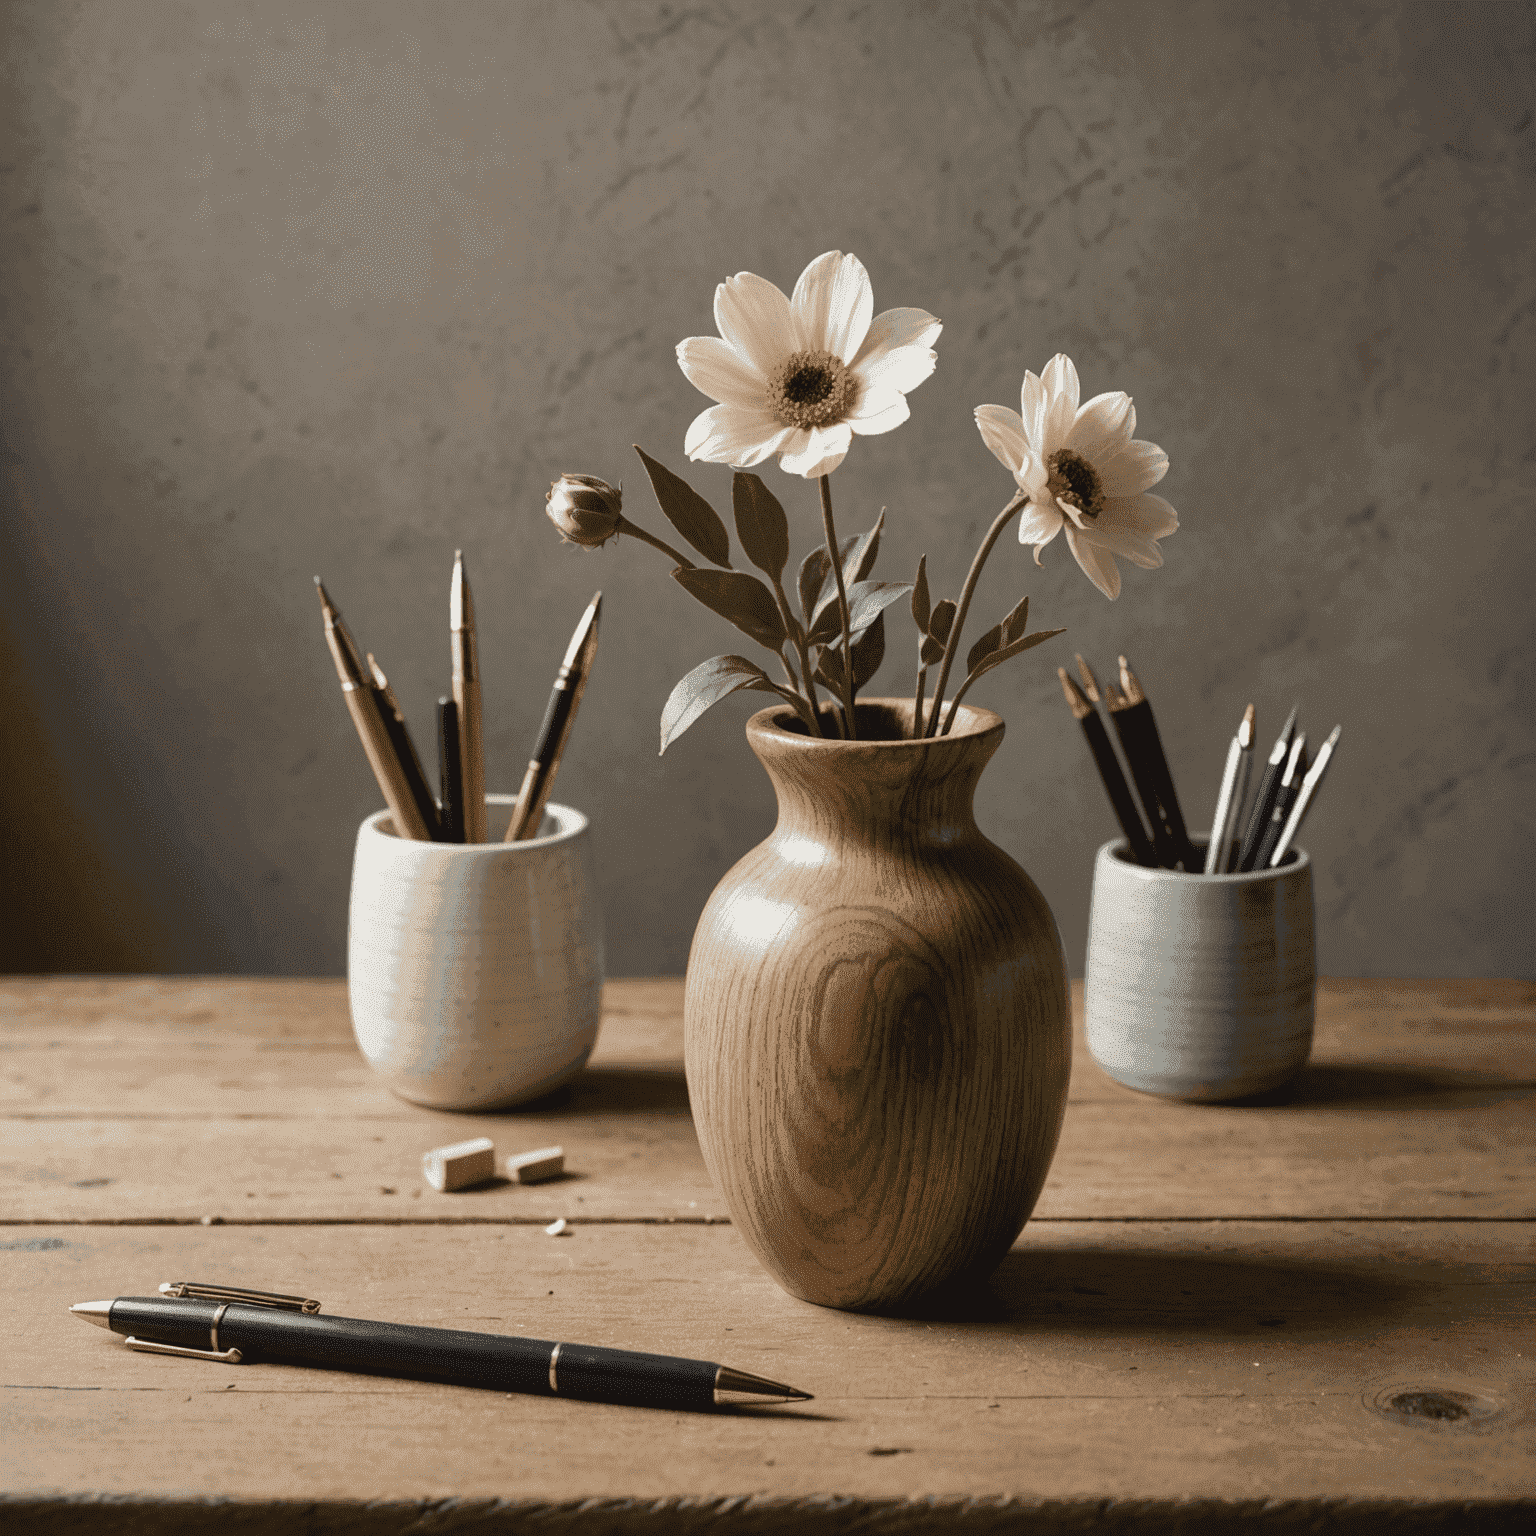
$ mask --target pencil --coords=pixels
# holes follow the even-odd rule
[[[601,591],[592,598],[576,627],[554,683],[534,751],[530,759],[505,837],[508,842],[536,838],[597,650]]]
[[[457,711],[462,787],[461,800],[464,822],[464,842],[487,841],[480,675],[478,663],[473,599],[460,550],[456,552],[450,597],[450,618],[453,696]]]
[[[1219,793],[1212,819],[1209,839],[1203,871],[1207,875],[1218,873],[1226,863],[1232,825],[1236,820],[1246,789],[1247,771],[1250,760],[1255,713],[1254,705],[1249,702],[1236,733],[1230,742]]]
[[[439,752],[440,808],[440,840],[461,845],[464,841],[462,798],[463,788],[457,713],[457,707],[451,697],[440,697],[437,706]]]
[[[1259,845],[1272,814],[1280,780],[1296,728],[1298,708],[1293,707],[1270,754],[1251,809],[1236,868],[1243,873],[1253,870]]]
[[[1058,668],[1058,675],[1069,707],[1081,726],[1106,791],[1136,863],[1154,867],[1158,861],[1101,719],[1092,704],[1063,668]]]
[[[1109,706],[1152,828],[1154,841],[1170,868],[1181,864],[1187,872],[1199,872],[1203,864],[1189,840],[1151,705],[1124,656],[1119,657],[1121,691]],[[1158,836],[1160,825],[1163,835],[1160,842]]]
[[[1291,746],[1271,816],[1260,841],[1253,868],[1260,870],[1268,868],[1275,848],[1298,795],[1308,767],[1305,732],[1298,732]]]
[[[411,794],[401,762],[397,756],[373,693],[370,677],[365,673],[361,653],[318,576],[314,579],[325,622],[325,634],[342,687],[343,696],[377,782],[389,808],[396,835],[413,840],[430,840],[431,834]]]
[[[371,674],[373,698],[383,720],[395,755],[403,771],[407,788],[433,840],[438,840],[439,828],[437,808],[402,710],[384,672],[370,651],[366,659]]]
[[[1318,756],[1306,773],[1281,835],[1270,857],[1269,867],[1276,867],[1281,863],[1309,809],[1330,761],[1340,736],[1342,727],[1337,725],[1319,750]]]

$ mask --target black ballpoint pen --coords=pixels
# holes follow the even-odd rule
[[[810,1400],[811,1394],[713,1362],[568,1343],[319,1315],[320,1303],[300,1297],[188,1282],[170,1282],[159,1286],[160,1294],[74,1304],[69,1311],[96,1325],[126,1336],[129,1347],[146,1352],[236,1364],[253,1358],[328,1368],[434,1379],[503,1391],[672,1409],[703,1409]]]

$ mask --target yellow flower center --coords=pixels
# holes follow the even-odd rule
[[[768,380],[768,405],[778,419],[785,424],[801,428],[823,426],[842,419],[854,403],[855,381],[846,366],[834,355],[821,351],[800,351],[792,354],[772,372]]]
[[[1104,510],[1105,498],[1101,478],[1091,462],[1073,450],[1061,449],[1047,458],[1049,474],[1047,490],[1053,497],[1074,506],[1087,518],[1095,518]]]

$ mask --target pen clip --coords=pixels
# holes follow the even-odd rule
[[[182,1281],[161,1283],[158,1288],[160,1294],[174,1298],[192,1298],[269,1307],[312,1315],[321,1311],[321,1302],[313,1299],[234,1287]]]
[[[126,1346],[137,1351],[210,1360],[226,1363],[239,1363],[243,1360],[240,1350],[232,1347],[226,1350],[202,1350],[150,1341],[128,1336],[124,1341]]]

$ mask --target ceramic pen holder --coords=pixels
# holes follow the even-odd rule
[[[357,835],[349,908],[348,989],[354,1032],[363,1054],[398,1096],[437,1109],[476,1110],[504,1107],[545,1094],[578,1073],[593,1048],[599,1025],[604,964],[604,925],[592,868],[588,818],[570,807],[550,803],[537,838],[511,843],[501,841],[515,796],[486,795],[491,842],[468,844],[416,841],[395,836],[388,810],[366,818]]]
[[[1316,972],[1311,868],[1307,853],[1293,847],[1280,867],[1247,873],[1205,876],[1137,865],[1123,839],[1105,844],[1096,857],[1090,913],[1085,984],[1086,1037],[1091,1056],[1107,1074],[1128,1087],[1151,1094],[1191,1101],[1227,1101],[1269,1091],[1294,1078],[1309,1057],[1313,1033]],[[1206,840],[1195,838],[1196,849],[1203,854]]]

